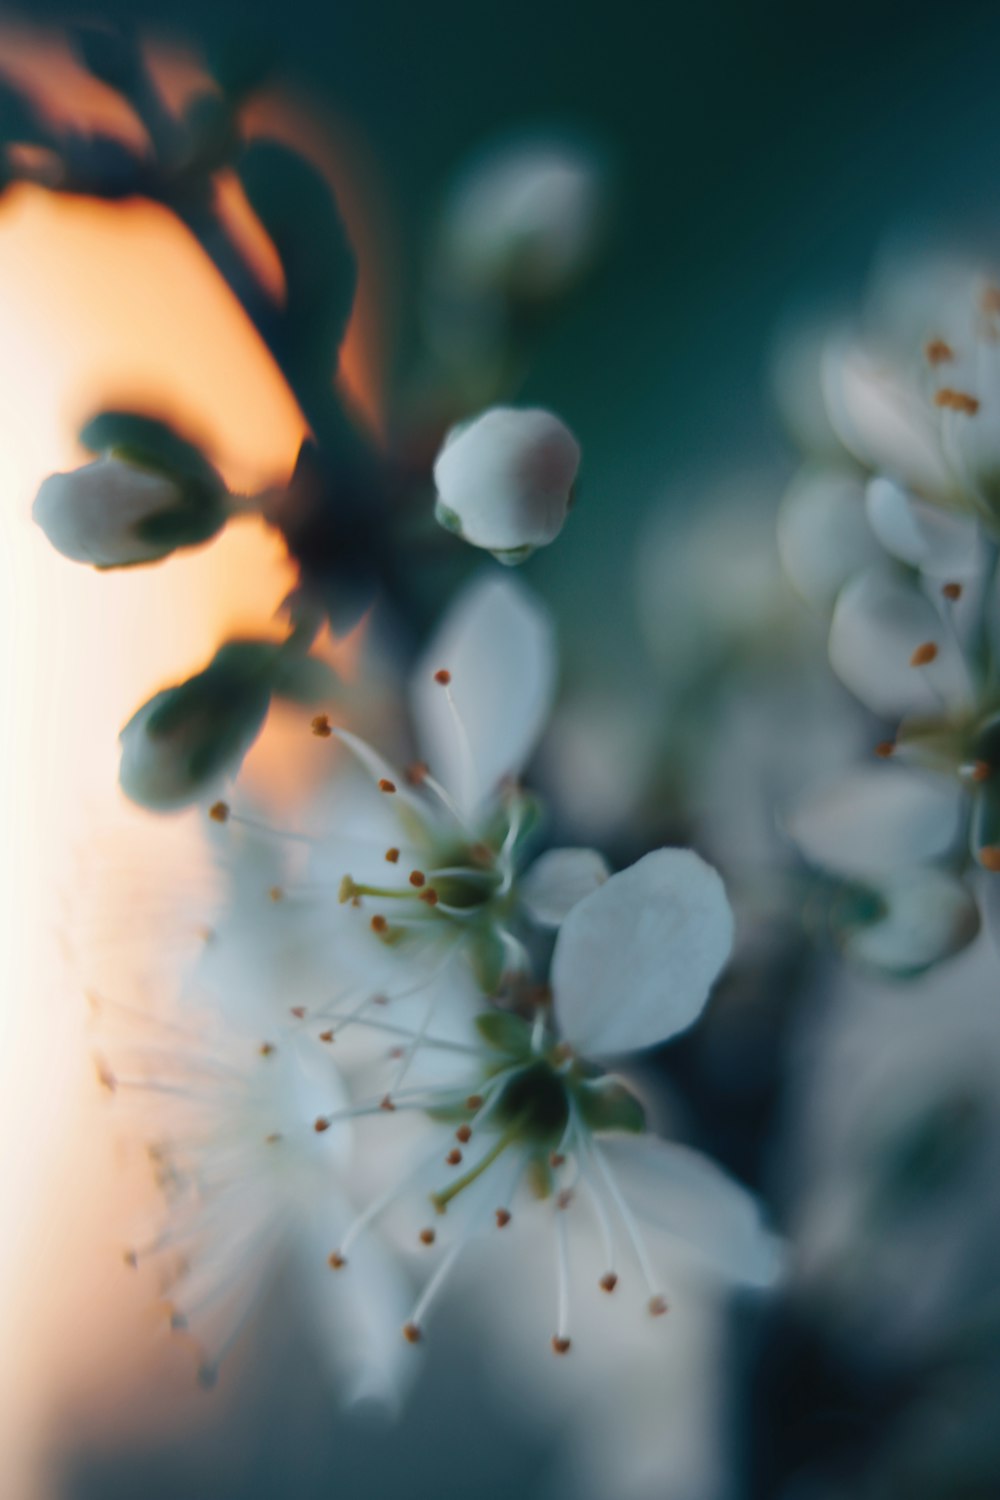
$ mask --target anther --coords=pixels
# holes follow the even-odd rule
[[[551,1345],[554,1352],[558,1355],[564,1355],[571,1349],[571,1339],[557,1335],[551,1339]]]
[[[347,1263],[346,1259],[337,1251],[332,1251],[328,1257],[328,1263],[331,1269],[338,1270],[344,1267]]]
[[[345,874],[342,878],[338,891],[338,900],[339,904],[345,904],[353,899],[356,893],[356,886],[352,876]]]
[[[422,1229],[419,1234],[419,1240],[423,1245],[428,1246],[434,1244],[436,1237],[436,1231],[432,1228],[428,1227]]]
[[[990,845],[979,849],[979,861],[983,868],[993,873],[1000,873],[1000,845]]]
[[[923,667],[933,662],[939,654],[939,647],[933,642],[928,641],[922,644],[915,649],[910,658],[910,665],[915,668]]]
[[[414,1323],[408,1323],[403,1326],[402,1332],[404,1337],[409,1344],[416,1344],[420,1342],[422,1337],[422,1332],[418,1325]]]
[[[290,1008],[290,1014],[296,1019],[301,1020],[305,1018],[307,1011],[305,1006],[294,1006]]]
[[[388,1093],[380,1101],[380,1109],[386,1112],[394,1112],[397,1108]]]
[[[891,758],[896,749],[896,742],[889,740],[882,740],[875,747],[875,755],[880,758],[885,759]]]
[[[277,904],[284,900],[285,896],[284,890],[278,886],[272,886],[268,891],[269,898],[273,903]]]
[[[428,905],[433,906],[437,904],[439,900],[438,892],[431,886],[421,892],[419,899]]]
[[[314,736],[321,738],[329,738],[332,734],[332,725],[328,714],[320,714],[313,717],[311,724],[311,731]]]
[[[385,860],[390,863],[394,864],[398,862],[400,855],[400,850],[395,847],[390,847],[385,854]]]
[[[948,387],[943,387],[935,394],[935,404],[942,408],[957,411],[967,415],[975,415],[980,407],[980,401],[974,396],[968,393]]]
[[[319,1034],[319,1041],[326,1043],[332,1043],[334,1039],[334,1033],[332,1028]]]
[[[510,1211],[504,1208],[498,1208],[495,1212],[495,1216],[497,1227],[503,1229],[511,1220],[511,1215]]]
[[[482,1106],[484,1101],[482,1096],[478,1094],[471,1094],[466,1101],[466,1108],[471,1111],[478,1111]]]
[[[439,669],[434,674],[434,681],[438,684],[445,687],[449,685],[451,681],[451,673],[446,669]]]
[[[317,1133],[323,1133],[330,1128],[330,1121],[324,1117],[320,1116],[314,1121],[314,1131]]]
[[[933,366],[952,361],[955,356],[951,347],[944,339],[936,338],[929,341],[925,347],[925,356],[929,364]]]
[[[415,787],[421,787],[429,774],[429,768],[425,762],[417,761],[412,763],[407,767],[405,772],[406,778],[409,784]]]
[[[424,887],[426,883],[426,876],[421,870],[413,870],[409,876],[409,883],[416,888]]]
[[[260,1056],[264,1057],[268,1057],[274,1054],[276,1050],[275,1044],[265,1041],[260,1045],[259,1052]]]
[[[455,1132],[456,1139],[465,1144],[470,1140],[472,1133],[471,1127],[467,1124],[462,1124]]]
[[[665,1297],[659,1294],[652,1297],[648,1304],[648,1310],[651,1316],[657,1317],[665,1315],[668,1310],[668,1304]]]
[[[272,1145],[278,1144],[282,1139],[281,1132],[272,1132],[265,1137],[265,1144]]]
[[[573,1201],[573,1193],[568,1188],[560,1191],[556,1197],[556,1207],[561,1210],[567,1209]]]
[[[557,1169],[564,1165],[566,1159],[563,1154],[553,1151],[550,1155],[550,1164],[552,1168]]]
[[[608,1272],[600,1278],[599,1285],[602,1290],[609,1294],[614,1291],[618,1283],[618,1277],[616,1273],[612,1272]]]
[[[374,914],[370,921],[370,927],[372,931],[378,934],[384,934],[388,927],[388,922],[385,916],[381,914]]]
[[[971,769],[970,776],[972,781],[980,784],[985,782],[990,779],[993,774],[993,767],[990,763],[983,760],[976,760],[973,764]]]
[[[459,1165],[463,1159],[462,1152],[456,1148],[452,1148],[445,1157],[446,1164],[453,1166]]]
[[[963,587],[961,583],[957,582],[948,582],[943,585],[941,591],[942,595],[947,599],[951,601],[957,601],[962,597]]]
[[[230,815],[230,809],[228,804],[224,801],[219,800],[209,808],[209,817],[213,820],[222,824],[226,823]]]
[[[380,778],[377,784],[380,791],[387,794],[395,793],[397,789],[395,784],[387,778]]]

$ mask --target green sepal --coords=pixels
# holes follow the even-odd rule
[[[525,1021],[509,1012],[494,1009],[482,1013],[475,1018],[475,1026],[484,1042],[490,1047],[512,1058],[527,1057],[531,1051],[531,1028]]]
[[[491,927],[484,927],[476,935],[469,947],[469,954],[477,984],[484,995],[494,995],[499,988],[504,970],[507,950],[495,929]]]
[[[273,691],[276,696],[286,701],[303,706],[314,706],[331,698],[337,691],[339,680],[333,668],[326,662],[316,657],[293,655],[286,652],[279,656],[273,672]]]
[[[227,489],[219,473],[196,446],[161,419],[136,412],[110,410],[94,416],[85,423],[79,434],[80,442],[94,454],[109,452],[124,461],[171,478],[177,483],[192,506],[219,507]]]
[[[463,537],[462,523],[459,514],[446,505],[438,498],[435,503],[434,512],[435,519],[446,531],[459,537]]]
[[[636,1134],[643,1133],[646,1127],[645,1110],[639,1101],[620,1080],[606,1076],[600,1082],[584,1083],[575,1090],[574,1096],[582,1121],[592,1132],[624,1132]]]

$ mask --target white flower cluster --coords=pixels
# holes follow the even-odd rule
[[[829,614],[829,658],[836,675],[886,727],[871,734],[878,761],[807,792],[788,813],[787,827],[807,858],[842,881],[840,935],[849,953],[880,969],[915,973],[971,941],[982,912],[996,909],[993,888],[1000,874],[1000,623],[997,568],[1000,512],[1000,290],[988,278],[948,264],[907,283],[907,297],[882,300],[861,328],[832,336],[818,352],[819,400],[807,425],[819,450],[793,483],[779,520],[779,545],[786,568],[805,598]]]

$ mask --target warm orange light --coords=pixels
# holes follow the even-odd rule
[[[97,1131],[100,1104],[86,1060],[82,975],[60,962],[56,939],[73,882],[92,878],[87,845],[117,802],[115,737],[120,724],[153,689],[200,666],[227,632],[266,629],[293,576],[279,540],[254,521],[236,523],[213,546],[151,568],[103,576],[56,556],[30,522],[30,503],[43,476],[81,461],[73,434],[89,414],[116,401],[165,412],[208,447],[232,486],[251,490],[287,473],[303,434],[302,417],[273,364],[212,266],[168,212],[142,203],[107,206],[19,187],[0,199],[0,792],[0,1200],[0,1343],[11,1357],[0,1361],[0,1408],[12,1427],[1,1433],[9,1491],[42,1500],[45,1481],[37,1463],[44,1427],[56,1419],[114,1420],[104,1403],[133,1401],[129,1367],[145,1357],[137,1295],[119,1273],[120,1224],[107,1223],[109,1165]],[[20,32],[4,41],[6,71],[44,78],[55,106],[82,122],[99,118],[127,132],[132,127],[107,91],[85,79],[59,43]],[[347,373],[374,422],[372,282],[364,276],[362,307],[348,340]],[[157,64],[172,89],[185,88],[198,71],[174,53]],[[300,119],[272,100],[271,121]],[[341,665],[352,661],[356,639],[341,647]],[[244,213],[243,231],[249,244],[259,232]],[[343,194],[349,216],[357,208],[358,194]]]

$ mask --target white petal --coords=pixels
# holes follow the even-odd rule
[[[839,340],[827,349],[823,363],[823,387],[831,423],[847,449],[868,468],[885,472],[923,494],[943,500],[954,499],[955,483],[941,448],[935,411],[926,400],[906,383],[901,371],[855,344]]]
[[[466,814],[472,814],[505,776],[517,776],[532,753],[548,715],[554,691],[556,659],[552,625],[548,613],[524,586],[509,576],[490,573],[472,582],[453,603],[416,668],[411,685],[412,709],[422,750],[433,774],[448,788]],[[445,689],[434,678],[440,669],[451,673],[450,685]]]
[[[584,1055],[616,1054],[656,1045],[691,1025],[703,1008],[712,984],[730,955],[734,919],[718,872],[689,850],[660,848],[616,875],[570,910],[560,929],[553,958],[552,975],[556,1012],[564,1038]]]
[[[974,517],[949,511],[920,500],[895,482],[884,478],[877,478],[868,485],[866,501],[867,515],[872,529],[886,550],[900,560],[944,579],[961,579],[976,571],[979,560],[979,530]]]
[[[979,912],[971,893],[961,881],[943,871],[925,867],[880,880],[878,890],[885,912],[878,920],[849,928],[845,933],[845,949],[856,962],[891,974],[914,975],[971,943],[979,927]]]
[[[794,585],[807,601],[822,608],[830,607],[847,578],[876,562],[880,551],[865,517],[863,483],[852,473],[830,469],[806,469],[795,478],[784,498],[778,520],[777,538],[781,560]]]
[[[712,1161],[693,1150],[648,1135],[600,1141],[599,1147],[629,1205],[643,1223],[691,1246],[720,1275],[754,1286],[771,1285],[781,1268],[780,1244],[764,1224],[759,1206],[753,1196]]]
[[[965,704],[969,693],[968,675],[958,646],[951,631],[925,594],[914,584],[874,569],[848,582],[838,598],[831,624],[829,654],[833,669],[848,688],[871,710],[890,719],[909,713],[941,713],[942,704],[956,708]],[[913,652],[929,643],[937,647],[937,657],[926,665],[912,665]]]
[[[604,883],[612,872],[603,854],[595,850],[582,848],[551,849],[538,858],[526,872],[518,885],[522,903],[532,920],[543,926],[558,927],[573,906]]]
[[[856,771],[803,796],[786,819],[786,830],[808,859],[817,866],[845,876],[865,877],[900,870],[944,856],[952,848],[960,832],[963,796],[960,786],[950,778],[912,770],[877,766]]]

